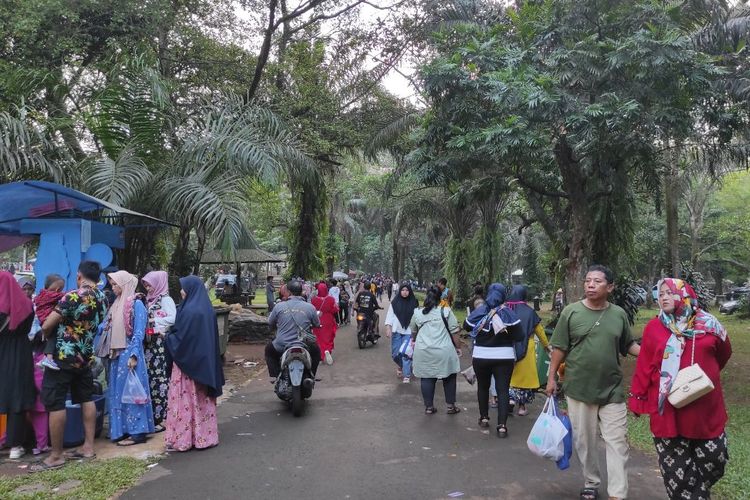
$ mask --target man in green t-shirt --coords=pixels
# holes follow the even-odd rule
[[[608,482],[608,495],[610,499],[627,498],[628,484],[626,468],[629,450],[626,439],[627,413],[620,356],[638,355],[641,347],[633,340],[627,315],[623,309],[607,301],[614,288],[613,272],[604,266],[594,265],[588,269],[585,282],[585,299],[563,308],[551,340],[552,354],[546,391],[551,396],[557,389],[555,375],[560,364],[565,361],[564,389],[567,399],[569,415],[573,429],[574,446],[582,466],[585,483],[581,495],[581,499],[596,499],[601,481],[598,460],[598,433],[605,441]]]

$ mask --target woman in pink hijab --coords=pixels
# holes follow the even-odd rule
[[[336,315],[339,310],[337,302],[333,297],[329,295],[327,286],[324,282],[320,282],[316,287],[318,292],[317,296],[311,299],[311,303],[316,309],[320,318],[321,327],[317,328],[313,328],[321,353],[321,358],[330,366],[333,362],[332,352],[334,348],[334,340],[337,328]]]
[[[176,316],[176,308],[175,303],[168,293],[168,274],[163,271],[153,271],[146,274],[141,280],[147,293],[148,322],[146,332],[145,356],[148,367],[148,371],[155,426],[155,431],[160,432],[164,430],[164,424],[167,414],[167,408],[169,381],[167,374],[165,340],[170,328],[174,324]]]

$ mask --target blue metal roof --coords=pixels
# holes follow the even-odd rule
[[[20,220],[67,214],[77,214],[82,215],[101,210],[109,211],[116,215],[126,215],[148,219],[161,224],[170,224],[157,218],[130,210],[86,194],[76,190],[59,184],[42,181],[21,181],[0,185],[0,235],[20,237]]]

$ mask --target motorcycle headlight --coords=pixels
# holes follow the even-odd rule
[[[364,320],[364,315],[358,315],[357,318],[358,321],[360,321]]]

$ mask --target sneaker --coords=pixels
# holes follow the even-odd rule
[[[12,459],[19,459],[25,455],[25,450],[23,446],[17,446],[19,447],[15,447],[11,448],[9,458]]]
[[[39,364],[42,367],[57,371],[61,370],[58,366],[54,361],[49,359],[45,357]]]
[[[332,365],[333,363],[333,358],[331,353],[329,352],[331,351],[326,350],[324,354],[326,363],[328,365]]]
[[[402,381],[402,383],[406,384],[410,383],[410,377],[404,377]]]

